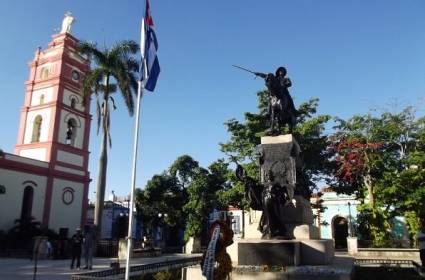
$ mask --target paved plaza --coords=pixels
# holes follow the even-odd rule
[[[34,262],[28,259],[0,258],[0,280],[33,280]],[[87,272],[89,270],[70,270],[70,259],[64,260],[39,260],[38,263],[37,280],[69,280],[71,275],[74,274]],[[175,260],[183,258],[191,257],[194,255],[172,254],[157,257],[147,258],[138,258],[132,259],[131,264],[136,265],[154,263],[171,260]],[[110,267],[110,263],[117,261],[117,258],[95,258],[93,261],[93,271],[106,269]],[[125,267],[125,260],[120,260],[121,267]],[[84,266],[82,262],[82,267]]]

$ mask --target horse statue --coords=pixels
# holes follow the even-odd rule
[[[297,112],[293,104],[293,101],[287,89],[287,86],[283,85],[282,84],[278,76],[270,73],[265,77],[265,83],[268,89],[269,93],[269,102],[268,113],[270,120],[270,129],[267,133],[271,135],[276,135],[280,134],[282,128],[286,123],[288,126],[291,134],[296,124],[296,118]]]
[[[267,74],[259,72],[255,72],[240,66],[232,65],[237,68],[251,73],[264,79],[269,92],[269,102],[268,115],[270,119],[270,127],[266,134],[268,135],[275,136],[280,134],[282,127],[287,123],[291,134],[296,124],[297,111],[295,108],[292,98],[289,93],[288,89],[292,84],[289,78],[286,77],[287,71],[285,67],[278,67],[275,75],[271,73]]]

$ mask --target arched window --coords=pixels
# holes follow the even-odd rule
[[[76,104],[77,100],[75,98],[71,98],[71,108],[75,109]]]
[[[40,140],[41,129],[42,123],[42,117],[39,115],[37,115],[35,119],[34,119],[32,135],[32,139],[31,142],[39,142]]]
[[[75,119],[74,118],[70,118],[67,123],[66,142],[66,144],[74,146],[75,145],[75,141],[77,132],[76,126],[77,128],[77,123]]]
[[[29,186],[26,186],[24,190],[22,202],[21,216],[21,220],[29,219],[31,217],[32,213],[32,209],[34,192],[33,187]]]
[[[40,105],[44,104],[44,98],[45,98],[44,94],[41,94],[40,96],[39,103]]]
[[[47,67],[43,67],[45,68],[42,68],[40,76],[41,79],[47,79],[49,75],[49,69]]]

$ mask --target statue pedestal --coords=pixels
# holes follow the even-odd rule
[[[268,265],[272,266],[293,265],[300,265],[300,243],[289,240],[272,240],[250,239],[238,241],[238,265],[250,265],[257,266]]]
[[[270,220],[266,219],[273,227],[272,238],[276,227],[278,227],[277,233],[285,232],[284,236],[288,239],[303,238],[318,238],[318,234],[314,233],[313,229],[306,229],[296,230],[299,226],[304,225],[308,227],[313,224],[313,215],[309,199],[310,192],[303,173],[304,164],[301,155],[300,147],[296,140],[291,133],[286,135],[261,137],[260,154],[260,179],[263,186],[263,190],[262,197],[271,197],[269,201],[263,203],[263,207],[267,204],[271,213]],[[286,202],[281,201],[283,196]],[[265,190],[269,191],[265,194]],[[296,236],[301,233],[301,236]]]
[[[247,266],[277,266],[288,265],[292,266],[305,265],[326,265],[331,263],[334,257],[334,253],[333,240],[328,239],[316,240],[273,240],[251,239],[247,239],[238,241],[238,265]]]
[[[299,239],[306,240],[306,239],[311,240],[318,240],[320,236],[319,230],[317,226],[304,224],[302,225],[296,225],[293,230],[293,232],[295,239]]]
[[[128,243],[126,239],[125,238],[121,238],[120,240],[119,238],[118,254],[118,258],[122,260],[128,259],[127,258],[127,251]],[[132,256],[131,257],[133,256],[133,250],[130,251]],[[132,245],[133,247],[133,242]]]
[[[253,229],[258,227],[261,211],[255,211],[255,219],[245,219],[248,223],[248,229],[245,236],[252,238],[238,240],[229,249],[232,258],[240,266],[272,266],[325,265],[330,264],[334,257],[334,250],[333,239],[319,239],[319,229],[313,225],[313,215],[309,199],[310,191],[304,172],[304,164],[300,152],[300,148],[292,134],[286,135],[261,137],[260,154],[260,179],[262,187],[262,192],[254,194],[261,199],[263,212],[268,214],[262,218],[261,231],[253,235]],[[271,238],[261,240],[261,236]]]
[[[357,237],[347,237],[347,248],[348,254],[352,256],[357,254],[358,252],[358,242]]]

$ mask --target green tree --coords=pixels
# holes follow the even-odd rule
[[[228,164],[222,160],[218,160],[210,165],[207,169],[200,167],[198,162],[188,155],[184,155],[177,158],[171,165],[169,169],[158,175],[154,175],[148,182],[143,190],[137,190],[136,197],[136,206],[143,222],[145,226],[151,227],[157,220],[157,213],[167,213],[164,222],[169,226],[177,226],[181,228],[186,228],[185,235],[186,240],[191,236],[199,236],[205,228],[209,215],[213,210],[223,208],[218,198],[218,192],[227,186]]]
[[[228,182],[227,180],[228,164],[222,160],[218,160],[211,164],[207,169],[200,167],[195,169],[190,183],[187,188],[188,196],[187,202],[183,208],[187,218],[185,236],[185,241],[190,237],[198,237],[205,231],[209,215],[215,209],[222,209],[223,207],[220,202],[218,196],[219,191],[225,188]]]
[[[167,226],[177,229],[184,229],[186,222],[186,214],[183,210],[183,206],[186,204],[188,199],[187,188],[191,183],[195,174],[199,168],[199,163],[188,155],[182,155],[175,160],[167,170],[160,174],[155,175],[148,182],[143,190],[138,189],[136,195],[136,205],[138,213],[146,227],[150,228],[156,225],[158,221],[158,213],[167,213],[162,222]]]
[[[390,238],[391,222],[395,216],[405,215],[409,230],[415,230],[417,226],[411,217],[422,217],[425,213],[423,200],[425,196],[423,163],[425,158],[423,151],[424,145],[424,119],[416,119],[413,108],[408,107],[398,113],[386,112],[374,117],[370,114],[355,116],[346,121],[342,120],[337,120],[336,133],[332,136],[336,162],[334,187],[337,191],[356,195],[362,202],[358,209],[360,213],[360,229],[367,238],[371,238],[376,246],[384,246]]]
[[[145,227],[150,228],[157,225],[158,221],[158,214],[160,213],[164,214],[162,222],[166,225],[172,227],[184,227],[184,222],[183,207],[185,200],[183,191],[176,183],[176,178],[165,172],[161,173],[163,174],[155,175],[149,181],[143,190],[138,189],[136,196],[136,206],[140,217]]]
[[[113,94],[119,90],[130,115],[133,115],[134,107],[133,94],[137,93],[137,83],[136,74],[139,69],[139,65],[136,59],[132,55],[136,54],[139,48],[137,43],[130,41],[123,41],[116,44],[110,49],[99,50],[95,44],[86,42],[79,43],[78,48],[79,53],[89,57],[94,63],[94,69],[88,72],[84,78],[82,88],[83,100],[89,100],[88,96],[94,93],[97,98],[96,106],[98,130],[102,127],[102,133],[97,182],[95,212],[94,222],[97,227],[97,236],[100,236],[102,221],[102,216],[106,182],[108,155],[108,142],[110,148],[112,143],[110,134],[111,120],[111,112],[110,107],[116,108]]]
[[[193,158],[188,155],[182,155],[175,160],[171,166],[170,165],[169,171],[172,176],[176,178],[177,182],[182,189],[185,189],[194,173],[195,169],[199,167],[199,163],[193,159]]]

